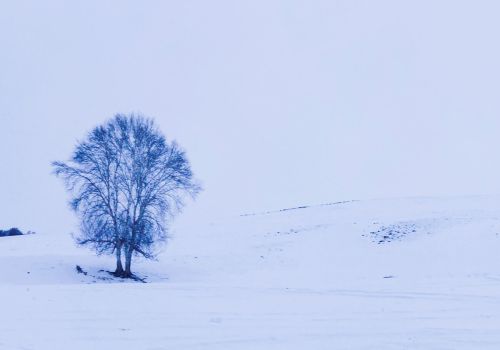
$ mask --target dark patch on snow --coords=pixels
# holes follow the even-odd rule
[[[290,229],[288,230],[272,232],[268,232],[267,234],[272,235],[288,235],[298,233],[301,231],[294,229]]]
[[[20,229],[13,227],[15,228],[13,228],[6,230],[0,230],[0,237],[1,237],[22,236],[27,235],[35,234],[35,232],[29,231],[25,233],[23,233]]]
[[[264,215],[283,212],[290,211],[305,209],[317,207],[330,206],[344,204],[358,201],[356,200],[350,200],[348,201],[344,201],[327,203],[316,205],[307,205],[295,207],[281,209],[279,210],[269,211],[257,213],[251,213],[241,214],[240,217],[255,216],[260,215]]]
[[[374,228],[369,233],[362,235],[371,238],[372,242],[379,244],[384,244],[396,241],[399,241],[409,236],[426,234],[427,235],[445,228],[450,228],[457,225],[462,226],[471,222],[471,217],[433,217],[429,218],[422,218],[410,221],[402,221],[387,225],[383,225],[373,221]]]
[[[303,226],[297,227],[279,231],[272,232],[268,232],[265,234],[270,235],[277,236],[286,235],[290,235],[297,234],[309,231],[311,231],[328,228],[331,225],[323,224],[317,224],[319,225]]]
[[[374,243],[381,244],[390,243],[390,242],[403,239],[406,235],[417,233],[418,227],[416,223],[412,222],[403,222],[400,223],[384,226],[379,227],[378,230],[372,231],[370,233],[371,238]]]
[[[99,270],[98,272],[107,274],[112,276],[114,277],[102,276],[98,276],[90,274],[86,271],[80,266],[76,264],[76,270],[78,274],[83,274],[84,276],[88,276],[93,278],[94,279],[91,283],[96,283],[96,280],[107,281],[118,281],[123,282],[130,279],[134,281],[145,283],[147,283],[146,280],[147,276],[143,278],[141,278],[136,275],[132,275],[132,276],[128,278],[124,278],[116,277],[114,273],[114,272],[103,270]]]
[[[23,235],[22,231],[17,228],[12,228],[8,230],[0,230],[0,237],[17,236]]]
[[[86,276],[88,273],[82,269],[79,265],[76,265],[76,269],[77,273],[82,274]]]
[[[126,280],[130,279],[134,281],[143,283],[147,283],[146,279],[147,277],[142,278],[134,274],[133,274],[129,277],[123,278],[125,277],[117,277],[115,273],[116,272],[101,270],[98,271],[101,272],[105,272],[114,277],[122,281],[122,282]],[[107,278],[112,280],[114,278]]]

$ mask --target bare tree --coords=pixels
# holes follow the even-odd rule
[[[132,277],[131,265],[133,255],[141,255],[147,258],[154,258],[155,243],[164,241],[167,236],[167,218],[171,217],[181,209],[187,196],[194,197],[200,189],[193,177],[190,165],[183,150],[174,142],[168,142],[151,119],[133,115],[128,116],[117,115],[113,119],[91,131],[85,141],[78,143],[70,162],[53,162],[55,174],[63,178],[69,191],[73,194],[71,206],[79,214],[81,221],[81,235],[76,239],[79,244],[92,246],[98,254],[107,253],[116,255],[116,265],[115,276]],[[125,254],[125,270],[122,264],[122,254]]]

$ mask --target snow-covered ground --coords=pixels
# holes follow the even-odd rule
[[[90,251],[75,248],[69,236],[60,232],[0,238],[0,349],[318,349],[500,349],[500,197],[462,197],[356,201],[236,217],[210,224],[190,223],[177,226],[167,248],[158,262],[136,262],[135,271],[151,283],[132,283],[106,279],[108,275],[99,269],[113,269],[113,260],[107,257],[96,258]],[[87,277],[75,272],[77,263],[88,273]]]

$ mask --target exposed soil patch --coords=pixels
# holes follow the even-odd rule
[[[370,232],[369,234],[373,242],[379,244],[389,243],[390,242],[403,239],[405,236],[417,233],[420,230],[422,230],[422,228],[414,222],[403,222],[385,226],[381,226],[376,230]]]
[[[79,265],[76,265],[76,270],[78,274],[80,274],[94,278],[95,280],[107,281],[111,281],[118,280],[123,282],[127,280],[132,280],[137,282],[146,283],[147,283],[146,278],[146,277],[142,278],[136,275],[133,275],[127,278],[117,277],[114,272],[105,270],[100,270],[97,272],[101,273],[105,273],[111,277],[105,276],[98,276],[90,274],[86,271],[82,269]]]

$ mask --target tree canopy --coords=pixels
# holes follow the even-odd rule
[[[188,197],[195,197],[200,188],[193,176],[190,164],[183,149],[175,141],[169,142],[159,130],[152,119],[136,115],[116,115],[113,119],[93,129],[83,141],[79,141],[69,162],[53,162],[54,173],[63,179],[72,197],[70,203],[72,209],[80,216],[81,228],[77,241],[80,245],[89,245],[99,254],[115,254],[117,263],[115,274],[122,277],[132,277],[131,264],[133,255],[140,255],[150,259],[154,257],[156,243],[165,241],[167,234],[167,219],[180,211]],[[125,269],[122,263],[122,255],[125,255]]]

